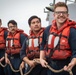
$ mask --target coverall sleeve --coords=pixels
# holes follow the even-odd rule
[[[26,42],[27,36],[26,36],[23,34],[21,34],[20,39],[21,47],[22,47],[20,52],[20,56],[22,60],[23,60],[23,59],[26,55]]]
[[[8,38],[7,37],[8,31],[4,31],[4,39]]]
[[[20,56],[22,60],[23,60],[23,59],[26,55],[26,40],[28,39],[25,39],[20,52]]]
[[[69,41],[70,47],[72,51],[72,58],[76,58],[76,29],[75,28],[71,28],[70,31]]]
[[[49,32],[51,25],[50,25],[47,27],[46,28],[44,31],[42,38],[42,42],[40,48],[40,50],[44,50],[45,44],[46,46],[48,35],[49,37]]]

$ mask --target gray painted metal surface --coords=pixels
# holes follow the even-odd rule
[[[76,22],[76,0],[72,3],[70,4],[68,4],[69,12],[69,17],[71,20],[75,20]],[[47,12],[45,11],[43,12],[47,13],[46,21],[48,21],[49,25],[51,24],[53,19],[54,19],[53,16],[53,12],[48,10]],[[69,1],[70,0],[68,0],[68,1]]]

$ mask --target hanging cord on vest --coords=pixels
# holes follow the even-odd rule
[[[56,70],[51,67],[47,64],[48,65],[46,65],[48,69],[55,73],[59,73],[65,70],[63,68],[59,70]],[[40,64],[40,60],[38,59],[34,59],[35,62],[39,64]],[[73,74],[71,70],[67,71],[69,72],[69,75],[73,75]]]

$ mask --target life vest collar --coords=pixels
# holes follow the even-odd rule
[[[67,19],[65,23],[63,25],[58,31],[57,29],[56,20],[53,20],[51,28],[52,29],[53,28],[58,34],[60,32],[67,27],[70,26],[72,27],[76,25],[76,22],[74,21],[70,21],[72,20]]]
[[[6,27],[0,27],[0,32],[4,30],[8,30],[7,29]]]
[[[34,36],[35,37],[39,37],[42,32],[43,32],[45,28],[41,28],[39,32],[36,34],[35,35],[31,29],[30,32],[30,36],[33,37]]]

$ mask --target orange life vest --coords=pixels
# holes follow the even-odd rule
[[[7,47],[6,53],[11,54],[19,54],[21,49],[20,38],[20,31],[18,29],[15,34],[12,35],[9,31],[6,41],[6,49]]]
[[[70,22],[67,20],[65,24],[65,25],[62,26],[60,30],[56,30],[56,25],[53,25],[50,29],[50,34],[48,38],[48,44],[47,42],[48,46],[48,52],[46,52],[46,56],[48,56],[52,58],[53,59],[65,59],[71,56],[72,54],[69,44],[68,40],[69,36],[70,28],[75,26],[76,24],[75,22]]]
[[[0,49],[5,49],[6,44],[5,43],[4,35],[4,31],[7,31],[7,28],[1,27],[0,30]]]
[[[36,36],[32,31],[29,37],[28,42],[27,51],[26,49],[27,56],[29,59],[38,58],[39,58],[40,54],[40,45],[42,41],[42,37],[44,29],[43,27]]]

